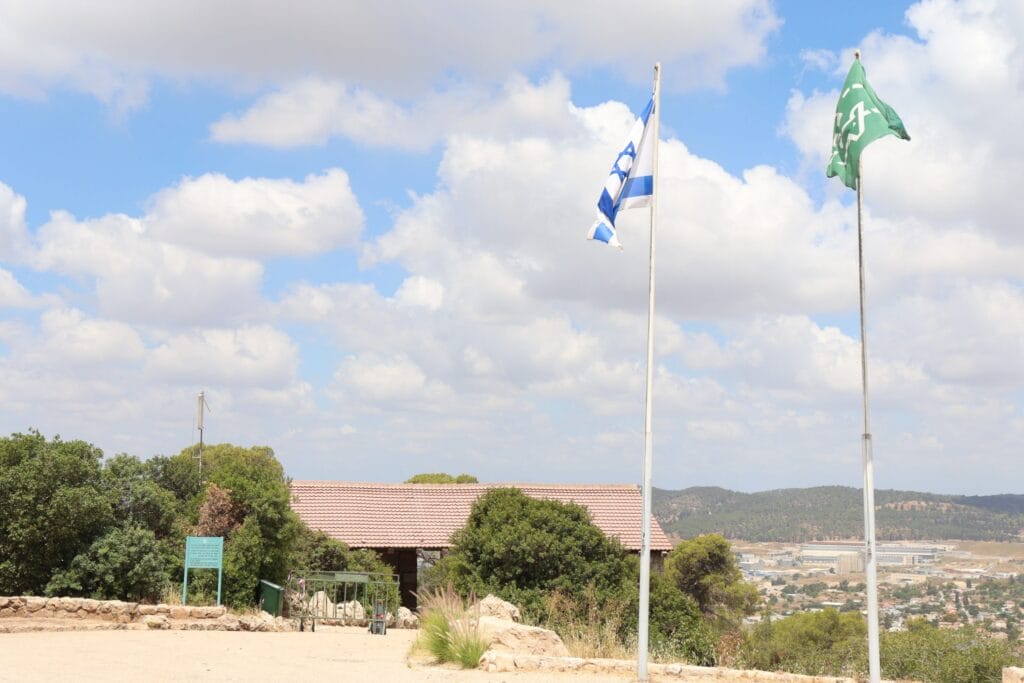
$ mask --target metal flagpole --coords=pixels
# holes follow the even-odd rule
[[[652,193],[651,197],[648,332],[643,461],[643,508],[640,568],[637,679],[643,683],[648,680],[649,600],[651,549],[652,479],[652,399],[654,356],[655,278],[655,239],[658,174],[658,143],[660,115],[660,62],[654,65],[655,78],[654,98]]]
[[[865,313],[865,280],[862,219],[862,184],[864,161],[861,155],[858,166],[857,189],[857,212],[860,316],[863,414],[862,453],[863,469],[863,493],[865,532],[865,565],[868,614],[869,675],[871,683],[880,683],[879,623],[877,587],[877,566],[872,441],[870,429],[868,390],[867,349]],[[858,50],[854,55],[859,61],[860,55]]]

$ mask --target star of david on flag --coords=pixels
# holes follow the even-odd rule
[[[622,249],[615,232],[615,220],[620,210],[649,206],[653,192],[653,126],[649,125],[654,107],[653,97],[634,124],[624,147],[616,159],[608,176],[597,205],[597,219],[588,231],[588,239],[598,240]]]

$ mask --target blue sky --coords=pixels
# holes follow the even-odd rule
[[[612,2],[583,11],[555,2],[498,3],[428,16],[398,0],[383,7],[314,2],[240,15],[230,6],[126,4],[88,13],[55,3],[6,7],[8,46],[0,55],[0,429],[85,438],[111,453],[175,453],[194,439],[194,395],[204,389],[212,407],[206,440],[272,445],[292,477],[397,481],[421,471],[466,471],[490,481],[633,482],[640,478],[646,279],[645,211],[621,219],[622,255],[583,240],[603,178],[636,113],[649,97],[652,62],[663,62],[658,354],[655,388],[655,486],[719,485],[742,490],[859,482],[859,368],[854,195],[822,174],[836,92],[858,46],[874,88],[903,115],[913,141],[882,140],[865,156],[872,417],[879,487],[971,493],[1021,492],[1024,479],[1015,465],[1024,431],[1024,261],[1013,177],[1020,177],[1022,143],[1005,135],[1024,112],[1024,12],[1013,2],[816,3],[752,1],[647,3],[628,32]]]

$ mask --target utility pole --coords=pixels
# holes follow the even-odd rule
[[[205,391],[200,391],[197,397],[197,426],[199,434],[199,443],[197,456],[200,476],[202,475],[202,458],[204,441],[203,437],[204,425],[204,409],[209,407],[205,399]]]

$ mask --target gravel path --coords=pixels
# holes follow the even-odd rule
[[[270,633],[171,631],[125,631],[16,633],[0,634],[0,682],[61,681],[106,682],[119,681],[197,681],[294,682],[323,680],[380,683],[435,681],[491,683],[539,683],[559,680],[564,683],[625,683],[633,677],[542,673],[490,673],[474,670],[466,671],[408,662],[408,655],[417,631],[391,630],[384,636],[371,635],[361,628],[320,628],[315,632]]]

